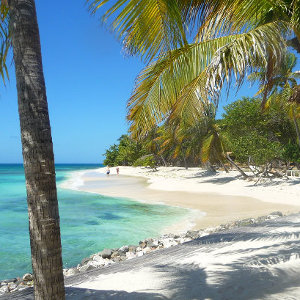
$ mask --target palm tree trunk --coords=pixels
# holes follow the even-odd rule
[[[167,167],[167,165],[166,161],[163,156],[164,155],[159,155],[160,158],[163,163],[164,166]]]
[[[188,169],[187,161],[185,155],[183,156],[184,164],[185,169]]]
[[[44,77],[43,72],[39,33],[34,0],[8,0],[10,15],[10,23],[17,84],[19,113],[21,130],[22,148],[26,182],[32,264],[34,278],[35,300],[53,299],[60,300],[65,298],[61,250],[60,230],[53,148]]]
[[[248,175],[235,163],[234,162],[230,157],[228,153],[226,153],[226,157],[229,162],[240,172],[244,179],[247,179],[248,177]]]
[[[225,165],[224,164],[222,160],[220,160],[220,162],[226,173],[229,173],[229,171]]]

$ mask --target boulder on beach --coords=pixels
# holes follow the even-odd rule
[[[100,255],[103,256],[101,257],[105,259],[106,258],[110,259],[112,254],[112,250],[110,249],[104,249],[104,250],[100,252]]]
[[[33,279],[33,278],[32,274],[28,273],[27,273],[23,275],[23,281],[32,281]]]

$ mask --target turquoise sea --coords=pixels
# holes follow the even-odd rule
[[[161,205],[150,205],[121,198],[115,198],[88,193],[74,191],[60,188],[59,186],[63,181],[68,179],[74,171],[99,168],[99,165],[81,164],[58,164],[56,168],[60,216],[64,267],[76,266],[84,258],[105,248],[113,248],[128,244],[136,244],[143,238],[158,236],[162,229],[173,224],[186,217],[188,211],[183,209]],[[30,248],[29,241],[27,208],[25,182],[23,166],[19,164],[0,164],[0,280],[20,276],[27,272],[31,272]]]

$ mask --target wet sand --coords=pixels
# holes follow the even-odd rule
[[[280,211],[286,214],[300,211],[300,207],[293,205],[287,205],[279,203],[265,202],[251,197],[243,196],[238,196],[222,195],[214,193],[213,190],[209,193],[202,193],[175,191],[167,191],[150,189],[146,179],[141,177],[121,176],[114,175],[106,176],[90,172],[86,172],[81,175],[82,184],[76,188],[79,190],[96,193],[108,196],[119,197],[124,197],[152,204],[162,203],[167,205],[193,209],[194,213],[190,215],[192,219],[187,220],[186,224],[178,224],[172,229],[177,232],[179,228],[188,227],[192,222],[194,229],[200,229],[218,225],[234,221],[240,219],[249,218],[253,218],[268,214],[274,211]]]

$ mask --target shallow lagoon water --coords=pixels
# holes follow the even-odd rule
[[[60,184],[69,178],[74,171],[98,168],[100,165],[57,165],[56,169],[58,188],[58,194],[61,224],[63,256],[64,267],[76,266],[85,257],[100,251],[105,248],[113,248],[128,244],[136,244],[143,238],[158,236],[163,229],[185,218],[189,212],[185,209],[161,205],[151,205],[138,202],[125,198],[110,197],[89,193],[75,191],[59,188]],[[27,209],[24,171],[22,165],[10,165],[0,165],[0,280],[18,276],[31,271],[31,267]]]

